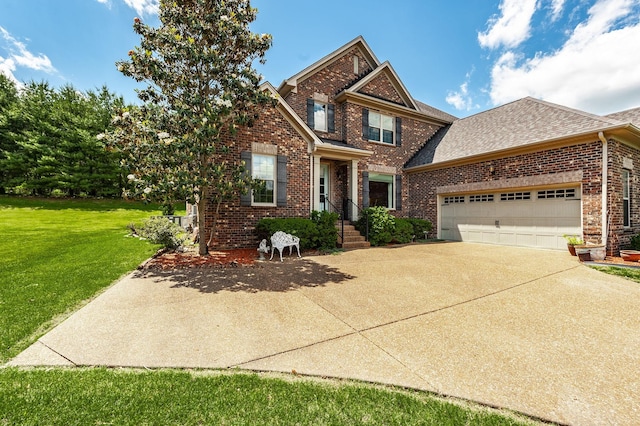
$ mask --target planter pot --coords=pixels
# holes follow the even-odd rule
[[[594,247],[589,247],[591,260],[597,261],[601,261],[605,259],[606,255],[606,250],[604,246],[596,246]]]
[[[568,250],[572,256],[576,256],[576,252],[575,245],[569,244],[567,244]]]
[[[636,262],[640,260],[640,251],[632,250],[620,250],[621,257],[626,261],[632,261]]]
[[[588,248],[583,247],[579,248],[576,248],[576,253],[580,261],[582,262],[591,260],[591,250]]]

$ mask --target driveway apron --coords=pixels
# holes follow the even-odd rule
[[[640,284],[592,270],[564,252],[459,243],[444,243],[349,251],[339,255],[284,259],[299,264],[301,275],[311,267],[333,272],[322,283],[294,285],[278,291],[222,288],[210,292],[183,285],[168,275],[134,273],[121,280],[11,361],[9,365],[95,365],[145,367],[239,368],[349,378],[421,389],[505,408],[557,422],[575,424],[640,424]]]

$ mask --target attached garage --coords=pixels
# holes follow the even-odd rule
[[[439,199],[440,210],[439,231],[440,238],[449,240],[552,249],[567,249],[563,234],[582,235],[580,187],[549,188],[480,193],[441,195]]]

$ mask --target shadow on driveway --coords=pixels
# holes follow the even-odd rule
[[[332,283],[336,284],[351,280],[357,277],[342,272],[337,268],[319,264],[305,259],[290,258],[283,262],[260,262],[250,266],[185,268],[169,270],[154,269],[141,271],[135,274],[134,278],[149,278],[159,282],[172,282],[171,288],[192,288],[204,293],[216,293],[223,291],[256,293],[261,292],[283,292],[295,290],[304,287],[317,287]]]

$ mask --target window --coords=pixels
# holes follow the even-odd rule
[[[630,175],[629,170],[622,170],[622,183],[623,189],[622,193],[623,203],[623,227],[631,227],[630,220]]]
[[[384,115],[377,112],[369,111],[368,122],[369,129],[368,136],[368,140],[390,144],[394,144],[394,118],[389,116]]]
[[[480,195],[473,195],[469,196],[469,202],[493,202],[494,200],[494,195],[492,194],[484,194]]]
[[[444,204],[449,204],[464,203],[465,201],[465,196],[447,196],[449,197],[444,197]]]
[[[559,189],[555,190],[546,190],[538,191],[538,199],[543,199],[566,198],[575,198],[575,189]]]
[[[394,175],[389,175],[370,173],[369,176],[369,204],[371,207],[376,206],[382,206],[391,209],[395,208],[394,201]]]
[[[501,196],[500,200],[503,201],[527,200],[531,200],[531,193],[529,192],[514,192],[510,193],[502,193]]]
[[[327,104],[315,101],[313,106],[314,130],[326,132],[328,127],[327,124]]]
[[[276,169],[276,157],[271,155],[253,154],[252,157],[252,164],[251,169],[253,178],[261,181],[264,184],[259,188],[253,190],[253,204],[265,204],[274,205],[276,200],[275,195]]]

